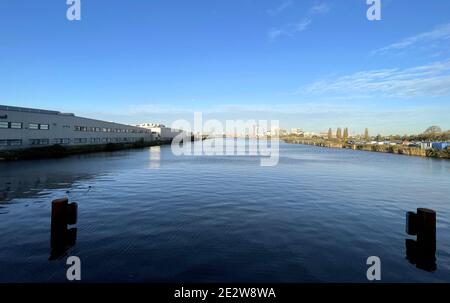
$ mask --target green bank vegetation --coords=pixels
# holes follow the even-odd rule
[[[370,136],[367,127],[363,134],[350,137],[348,129],[337,128],[335,135],[333,134],[333,130],[330,128],[327,133],[321,136],[317,135],[306,137],[303,135],[290,135],[282,136],[281,139],[288,143],[299,144],[304,144],[332,148],[346,148],[355,150],[379,152],[390,153],[414,156],[428,157],[450,159],[450,147],[441,150],[431,149],[423,149],[418,145],[422,142],[450,142],[450,130],[442,131],[438,126],[431,126],[422,133],[413,135],[399,135],[381,136],[383,135]],[[372,144],[371,141],[380,142],[387,141],[387,144]]]

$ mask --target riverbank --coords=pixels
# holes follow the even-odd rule
[[[0,151],[0,161],[6,161],[27,160],[49,158],[59,158],[66,157],[71,155],[87,153],[108,152],[130,149],[136,149],[154,146],[170,145],[172,143],[172,139],[163,139],[165,140],[143,141],[143,140],[132,143],[112,143],[92,145],[66,146],[57,144],[49,146],[34,148]],[[206,140],[208,136],[203,136],[200,138],[196,138],[195,136],[191,136],[190,141]]]
[[[383,145],[361,144],[353,144],[347,143],[340,141],[331,141],[323,139],[315,138],[310,139],[293,136],[289,136],[280,138],[285,142],[291,144],[299,144],[310,145],[328,148],[335,148],[340,149],[344,148],[349,149],[364,151],[377,152],[388,153],[412,156],[426,157],[446,159],[450,159],[450,150],[438,150],[430,149],[426,150],[419,148],[415,147],[411,147],[399,145]]]
[[[25,160],[47,158],[59,158],[66,157],[71,155],[87,153],[106,152],[119,151],[119,150],[143,148],[147,147],[165,145],[171,144],[172,140],[157,140],[148,142],[140,141],[132,143],[113,143],[93,145],[69,146],[63,146],[58,144],[44,147],[25,149],[16,150],[0,151],[0,161],[6,161]]]

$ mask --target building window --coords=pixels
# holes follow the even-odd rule
[[[47,124],[40,124],[40,129],[43,130],[49,130],[49,125]]]
[[[10,146],[13,146],[22,145],[22,140],[18,139],[14,140],[7,140],[7,144]]]
[[[53,139],[53,144],[70,144],[70,139],[68,138],[64,138],[60,139]]]
[[[49,139],[30,139],[30,145],[48,145],[49,143]]]
[[[10,128],[15,129],[22,129],[22,123],[18,122],[11,122],[10,124]]]
[[[35,130],[39,129],[39,125],[34,123],[30,123],[29,125],[29,129],[35,129]]]
[[[8,122],[0,122],[0,128],[8,128],[9,126]]]
[[[78,144],[83,143],[87,143],[88,141],[88,139],[86,138],[75,138],[74,141],[74,143]]]

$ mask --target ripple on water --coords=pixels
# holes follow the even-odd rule
[[[258,157],[174,157],[168,147],[160,147],[157,170],[148,149],[111,153],[84,155],[62,159],[12,164],[0,168],[0,220],[2,235],[0,246],[0,281],[32,282],[61,281],[65,278],[57,272],[63,261],[49,262],[50,200],[65,196],[79,204],[77,244],[67,252],[79,255],[84,261],[86,281],[109,281],[266,282],[364,282],[367,256],[377,255],[383,260],[383,281],[419,282],[448,281],[450,277],[450,207],[446,199],[450,194],[447,182],[450,171],[450,162],[394,155],[281,144],[279,165],[275,167],[260,167]],[[405,259],[405,239],[412,238],[405,234],[405,213],[419,207],[428,207],[437,210],[437,271],[432,274],[418,269]]]

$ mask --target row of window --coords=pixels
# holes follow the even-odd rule
[[[0,128],[5,129],[22,129],[23,127],[23,123],[19,122],[7,122],[3,121],[1,122],[0,123]],[[33,123],[29,123],[28,128],[34,130],[49,130],[49,125],[47,124],[41,124]]]
[[[129,142],[135,142],[141,140],[141,138],[88,138],[76,138],[72,140],[75,144],[92,143],[110,143]],[[69,141],[71,140],[69,139],[68,139]]]
[[[152,131],[143,129],[129,129],[107,128],[93,127],[79,126],[75,126],[75,131],[92,132],[101,132],[124,133],[149,133]],[[0,124],[0,128],[7,129],[7,128],[14,129],[23,129],[23,123],[19,122],[8,122],[2,121]],[[28,123],[28,129],[35,130],[49,130],[49,124]],[[63,128],[70,128],[70,125],[63,125]]]
[[[92,132],[104,132],[123,133],[149,133],[150,131],[151,130],[139,129],[127,129],[107,128],[93,127],[79,126],[75,126],[75,131]]]
[[[47,139],[29,139],[30,145],[49,145],[51,140]],[[53,144],[69,144],[71,140],[69,139],[62,139],[56,138],[58,139],[53,139],[51,142]]]
[[[6,122],[2,121],[1,123],[0,121],[0,128],[6,129],[5,128],[17,129],[21,129],[22,127],[22,123],[18,122]]]
[[[13,146],[22,145],[22,140],[18,139],[13,139],[11,140],[0,140],[0,146]]]
[[[50,139],[30,139],[29,144],[34,146],[54,144],[69,144],[73,142],[74,144],[93,143],[110,143],[131,142],[135,142],[140,140],[140,138],[77,138],[73,139],[65,138],[57,138],[50,141]],[[0,140],[0,146],[13,146],[22,145],[22,140],[18,139],[13,139],[11,140]]]
[[[30,123],[29,125],[29,129],[38,130],[36,129],[43,130],[49,130],[49,125],[47,124],[42,124]]]
[[[30,144],[31,145],[48,145],[49,143],[49,139],[31,139],[29,140]]]

